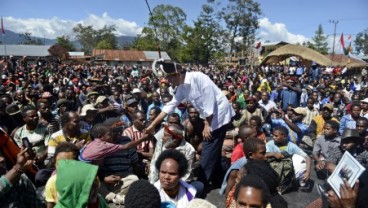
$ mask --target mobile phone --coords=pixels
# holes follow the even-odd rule
[[[27,152],[30,154],[32,153],[32,146],[33,148],[32,142],[31,144],[28,138],[29,137],[23,137],[22,139],[22,143],[24,148],[28,148]]]

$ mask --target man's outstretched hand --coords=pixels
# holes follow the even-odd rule
[[[145,134],[153,134],[154,130],[154,126],[149,125],[144,131]]]

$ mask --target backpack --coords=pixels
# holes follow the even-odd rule
[[[275,171],[279,176],[280,180],[280,183],[278,189],[280,194],[283,194],[293,190],[295,187],[295,176],[294,169],[292,161],[292,157],[286,152],[281,152],[284,156],[284,158],[280,159],[272,158],[268,159],[268,161],[270,165]]]

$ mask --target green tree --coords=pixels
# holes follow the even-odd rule
[[[259,17],[262,13],[259,3],[252,0],[226,0],[227,4],[223,7],[221,9],[218,13],[219,18],[224,21],[226,26],[227,31],[227,39],[229,46],[231,52],[238,52],[242,50],[246,50],[250,48],[254,44],[255,40],[255,35],[256,31],[259,27],[258,21]],[[211,3],[217,5],[221,5],[222,0],[207,0]],[[237,44],[235,41],[235,39],[242,39]]]
[[[182,33],[186,25],[186,15],[181,8],[170,5],[165,5],[161,4],[156,6],[152,11],[152,17],[151,15],[148,22],[148,26],[143,29],[141,34],[138,37],[133,47],[142,50],[157,50],[157,41],[159,44],[162,51],[167,51],[169,55],[172,59],[177,60],[177,56],[180,49],[183,43],[182,37]],[[156,26],[157,37],[156,37],[154,29]]]
[[[76,51],[76,49],[74,45],[70,40],[70,37],[67,35],[63,35],[56,38],[56,43],[64,48],[68,51]]]
[[[354,42],[355,44],[355,49],[358,54],[363,53],[364,55],[368,55],[368,28],[363,31],[358,33]]]
[[[214,59],[214,54],[222,48],[222,43],[221,45],[223,31],[220,25],[216,19],[213,7],[208,4],[202,5],[202,10],[200,15],[194,23],[194,27],[187,26],[184,30],[183,37],[185,44],[180,52],[180,56],[179,60],[182,62],[191,62],[204,64],[208,64],[210,60]]]
[[[133,43],[133,48],[139,50],[158,50],[158,43],[155,36],[154,31],[152,28],[147,27],[143,28],[143,29],[141,34],[139,34]]]
[[[302,45],[311,49],[316,50],[315,45],[309,41],[305,42],[305,40],[302,44]]]
[[[312,39],[314,43],[313,45],[314,49],[322,54],[328,54],[328,48],[327,37],[324,33],[322,25],[320,24],[318,27],[317,32],[316,30],[315,35]]]
[[[100,41],[97,43],[97,44],[96,48],[99,49],[113,49],[117,48],[108,41],[109,40],[104,39]]]
[[[91,54],[93,49],[93,48],[97,47],[97,44],[103,40],[105,40],[100,44],[101,48],[103,46],[107,46],[110,48],[102,48],[105,49],[116,49],[117,47],[117,41],[115,35],[113,34],[116,30],[116,29],[115,25],[105,26],[102,29],[96,30],[90,25],[91,26],[84,26],[81,24],[77,24],[73,29],[74,33],[76,33],[76,38],[78,39],[82,46],[82,51],[86,52],[87,54]]]
[[[103,41],[107,44],[105,45],[109,48],[100,48],[103,49],[117,49],[117,40],[115,35],[114,34],[115,30],[116,32],[116,27],[115,25],[111,25],[109,26],[105,26],[101,29],[97,31],[97,40],[98,40],[97,44],[101,41]]]
[[[30,32],[26,32],[19,35],[19,36],[23,38],[23,39],[20,44],[27,45],[44,45],[42,41],[40,40],[42,39],[32,37],[32,33]]]

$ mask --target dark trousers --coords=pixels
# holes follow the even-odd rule
[[[45,168],[47,169],[42,169],[37,172],[35,176],[35,185],[36,187],[40,187],[45,186],[48,180],[51,176],[53,172],[56,169],[52,168]]]
[[[220,166],[221,162],[221,151],[223,144],[224,139],[226,135],[226,131],[228,130],[228,125],[225,125],[221,127],[212,132],[212,136],[211,140],[202,142],[203,148],[201,152],[200,163],[201,168],[203,172],[203,176],[199,179],[205,184],[207,184],[211,179],[215,169]]]

